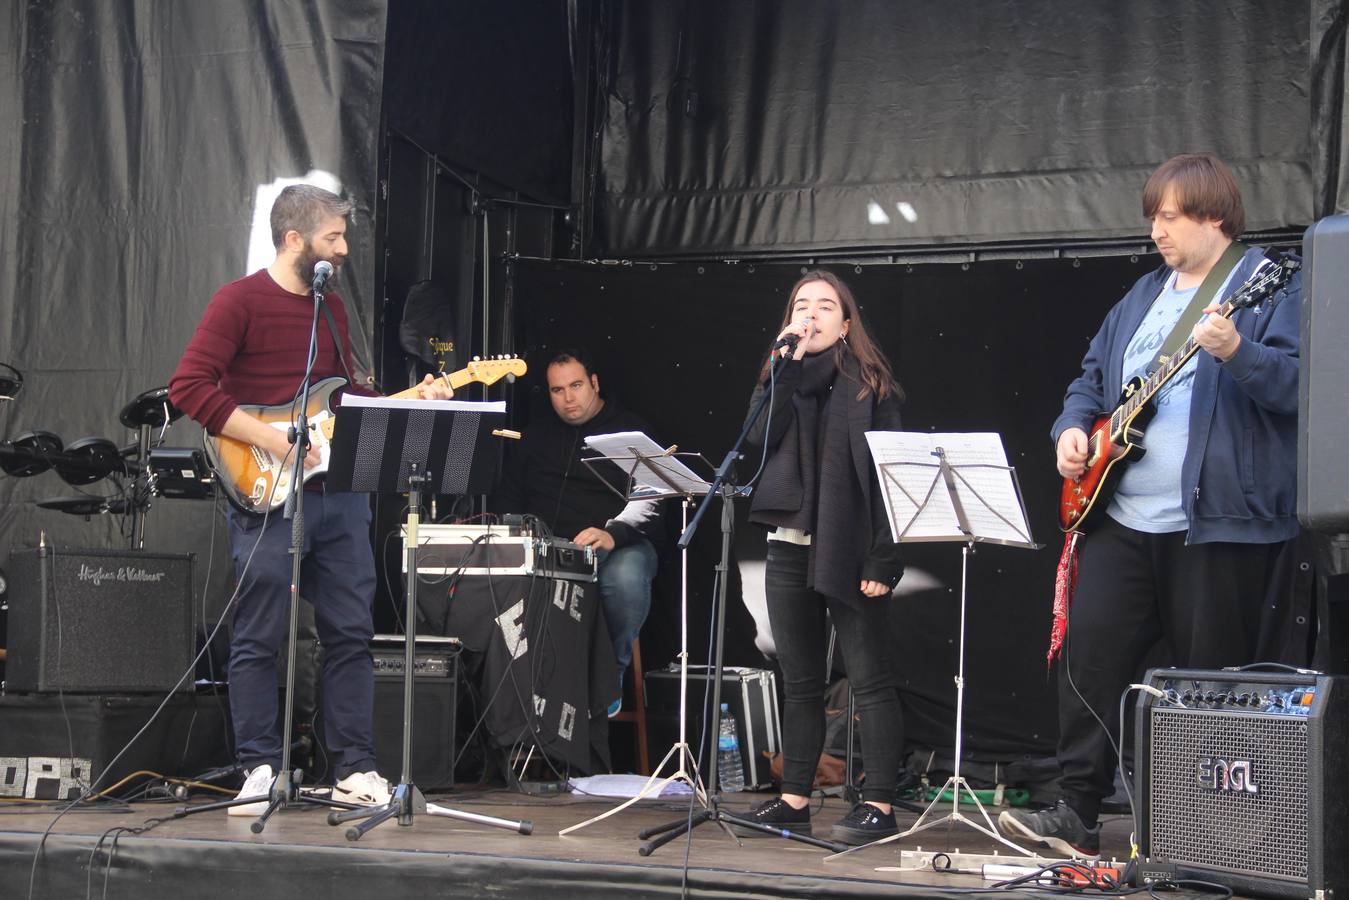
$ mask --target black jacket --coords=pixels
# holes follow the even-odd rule
[[[660,502],[650,500],[627,503],[604,483],[582,456],[597,455],[583,448],[587,436],[629,431],[652,432],[644,420],[623,408],[616,400],[607,397],[600,412],[582,426],[568,425],[550,410],[541,420],[524,429],[522,440],[510,449],[501,486],[492,498],[491,508],[498,513],[525,513],[540,517],[559,538],[570,539],[587,527],[602,527],[613,536],[616,548],[633,543],[640,535],[653,540],[659,535],[661,511]],[[605,477],[621,490],[626,475],[613,463],[602,463]]]
[[[828,454],[817,461],[823,471],[816,523],[831,532],[829,538],[819,534],[812,543],[809,582],[813,589],[853,604],[870,602],[858,589],[862,579],[896,586],[904,569],[899,545],[893,541],[876,472],[865,438],[865,431],[901,430],[900,401],[893,392],[878,403],[872,394],[856,401],[857,382],[838,377],[835,390],[846,391],[849,458],[836,458]],[[770,458],[778,451],[796,415],[794,400],[802,369],[801,362],[789,361],[780,372],[771,412],[771,432],[765,435],[768,413],[766,409],[747,437],[749,443],[765,447]],[[792,473],[769,464],[752,503],[750,521],[769,526],[779,523],[779,511],[792,509],[799,503]],[[752,395],[751,411],[765,388],[759,384]],[[846,473],[847,482],[839,482],[838,476]]]

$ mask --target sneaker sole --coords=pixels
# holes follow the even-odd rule
[[[1021,823],[1009,813],[1005,811],[999,814],[998,822],[999,828],[1010,837],[1019,837],[1041,843],[1071,858],[1087,860],[1099,858],[1100,854],[1099,850],[1090,852],[1082,850],[1057,837],[1040,835]]]
[[[227,808],[227,814],[231,816],[247,816],[256,817],[261,815],[268,807],[268,802],[256,802]]]
[[[856,829],[849,827],[836,825],[831,828],[831,839],[852,846],[859,846],[899,834],[899,828],[874,830],[862,829]]]

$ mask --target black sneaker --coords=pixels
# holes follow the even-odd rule
[[[803,835],[811,835],[810,810],[808,806],[798,811],[779,796],[761,804],[747,814],[739,815],[742,819]],[[735,835],[742,837],[774,837],[772,833],[737,825],[731,822],[725,823]]]
[[[1002,831],[1010,837],[1028,838],[1043,843],[1068,856],[1080,858],[1097,858],[1100,854],[1100,826],[1087,827],[1079,815],[1062,799],[1054,807],[1034,812],[1018,810],[1006,810],[999,815],[998,824]]]
[[[831,828],[831,839],[853,846],[865,844],[898,834],[898,829],[893,812],[883,812],[869,803],[862,802],[855,805],[847,815]]]

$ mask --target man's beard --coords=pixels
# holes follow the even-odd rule
[[[313,283],[315,265],[320,261],[326,259],[333,267],[333,271],[327,281],[327,285],[331,287],[337,284],[341,266],[341,259],[327,259],[314,251],[311,245],[307,244],[295,265],[296,274],[304,284],[309,285]]]

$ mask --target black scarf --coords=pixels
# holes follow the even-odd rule
[[[751,509],[751,520],[766,525],[800,528],[813,536],[808,584],[821,593],[849,601],[859,601],[862,565],[872,541],[870,455],[864,433],[871,429],[875,395],[869,391],[860,400],[856,397],[861,387],[858,361],[848,349],[842,353],[842,372],[837,368],[833,349],[802,360],[802,376],[791,402],[795,416],[767,463]]]

